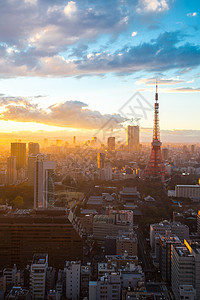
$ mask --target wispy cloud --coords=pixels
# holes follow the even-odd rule
[[[175,88],[168,91],[172,92],[176,92],[189,93],[193,93],[200,92],[200,86],[199,88],[191,87],[181,87],[179,88]]]
[[[174,85],[182,83],[184,83],[184,80],[182,80],[178,78],[159,78],[156,77],[152,78],[143,78],[136,81],[136,84],[142,84],[151,85],[155,85],[156,82],[156,80],[159,85]]]
[[[131,36],[134,37],[139,33],[137,32],[132,32]]]
[[[193,13],[188,13],[187,16],[190,17],[196,17],[198,13],[196,12],[191,12]]]

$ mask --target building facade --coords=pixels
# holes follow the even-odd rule
[[[200,185],[176,185],[175,190],[175,195],[176,197],[193,198],[200,198]]]
[[[130,126],[130,124],[127,128],[127,139],[128,151],[139,151],[139,126]]]
[[[40,148],[39,143],[29,142],[28,147],[28,155],[32,155],[30,154],[36,155],[40,153]]]
[[[7,184],[10,185],[15,184],[17,179],[16,161],[16,157],[14,156],[10,156],[9,158],[8,156],[7,163]]]
[[[0,268],[11,267],[16,263],[16,264],[20,269],[25,267],[30,260],[31,262],[34,253],[48,253],[49,257],[49,264],[57,269],[59,268],[63,268],[66,259],[78,259],[82,260],[83,248],[83,243],[81,238],[76,230],[69,220],[66,211],[62,209],[51,209],[45,210],[18,210],[14,212],[5,213],[0,215],[0,241],[1,239],[0,248]]]
[[[65,269],[66,277],[66,298],[68,299],[75,300],[79,300],[80,298],[80,281],[81,265],[81,261],[66,261]]]
[[[45,299],[46,287],[46,274],[48,266],[48,254],[35,254],[33,257],[33,261],[31,265],[30,278],[30,283],[31,293],[32,299],[39,300],[43,300]]]
[[[54,203],[54,176],[55,162],[51,161],[49,161],[47,156],[43,155],[37,155],[36,161],[35,161],[34,182],[34,208],[45,208],[52,207]]]
[[[15,156],[16,158],[16,169],[19,170],[20,168],[24,168],[26,165],[26,143],[11,143],[11,156]]]

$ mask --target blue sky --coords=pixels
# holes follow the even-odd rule
[[[139,91],[149,103],[153,105],[156,77],[159,84],[159,89],[161,128],[165,130],[196,130],[195,134],[200,137],[199,131],[200,91],[200,5],[199,1],[173,0],[106,0],[88,1],[36,0],[2,0],[0,7],[0,131],[29,130],[52,130],[70,128],[81,130],[95,130],[104,124],[114,114],[118,124],[126,120],[119,112],[121,107],[135,92]],[[152,127],[152,120],[153,114],[150,110],[147,117],[141,116],[140,125],[145,128]]]

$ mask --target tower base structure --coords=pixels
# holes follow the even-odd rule
[[[152,144],[152,149],[150,158],[146,168],[143,173],[142,178],[143,179],[156,179],[162,182],[162,183],[166,183],[170,178],[170,176],[166,169],[165,165],[162,158],[161,149],[161,142],[157,141],[153,141]]]

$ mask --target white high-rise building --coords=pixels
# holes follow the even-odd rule
[[[16,161],[16,156],[10,156],[9,158],[8,156],[7,163],[7,184],[10,185],[15,184],[17,179]]]
[[[28,158],[28,186],[34,186],[35,174],[35,163],[37,156],[32,154],[33,155],[29,155]]]
[[[35,162],[34,183],[34,208],[47,208],[52,206],[54,202],[54,176],[55,162],[51,161],[49,161],[47,156],[45,155],[37,155],[36,161]]]
[[[155,242],[156,238],[159,238],[159,235],[163,235],[164,236],[169,233],[171,233],[175,235],[182,241],[189,238],[189,227],[186,225],[179,222],[170,222],[166,220],[159,223],[154,224],[150,224],[150,244],[153,251],[155,251]]]
[[[139,151],[139,126],[130,126],[130,124],[127,128],[127,139],[128,151]]]
[[[31,155],[31,154],[35,155],[39,154],[40,150],[39,144],[37,143],[29,142],[28,147],[28,154]]]
[[[35,254],[33,257],[33,261],[31,265],[30,276],[30,283],[31,293],[32,299],[39,300],[43,300],[45,299],[46,279],[46,274],[48,266],[48,254]]]
[[[66,298],[68,299],[75,300],[79,300],[80,298],[80,279],[81,265],[81,261],[66,261],[66,265],[64,269],[66,274]]]
[[[183,285],[189,285],[193,287],[196,291],[196,299],[200,299],[200,244],[196,243],[190,243],[185,240],[184,245],[178,246],[172,246],[172,253],[171,272],[171,276],[172,290],[176,300],[185,299],[181,297],[181,291],[180,287]]]

